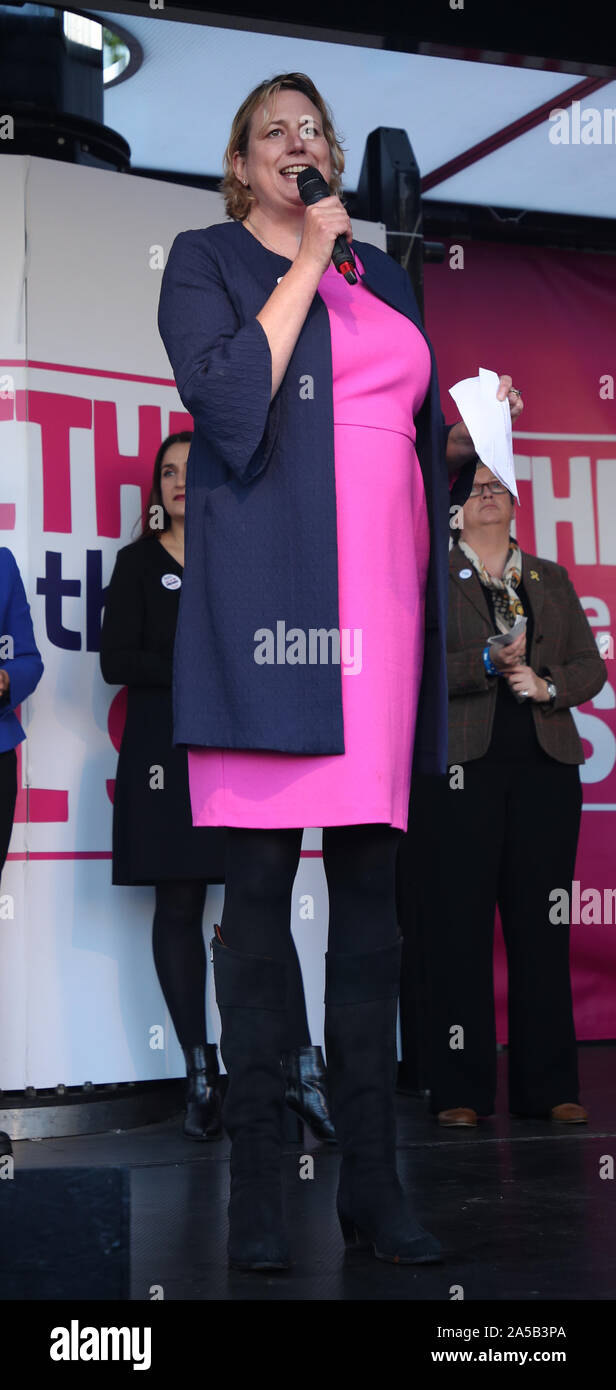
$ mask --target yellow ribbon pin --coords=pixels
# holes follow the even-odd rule
[[[531,570],[530,573],[530,578],[539,581],[539,575],[537,571],[535,570]]]

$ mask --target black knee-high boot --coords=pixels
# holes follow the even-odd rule
[[[218,925],[211,945],[217,1001],[222,1023],[220,1051],[229,1077],[223,1109],[223,1123],[232,1141],[228,1256],[232,1267],[248,1270],[288,1268],[290,1260],[283,1210],[281,1170],[284,1079],[281,1062],[286,1026],[286,962],[251,955],[225,947]]]
[[[346,1245],[372,1247],[377,1258],[398,1263],[426,1263],[440,1260],[441,1244],[414,1220],[396,1170],[395,1080],[397,1067],[396,1048],[396,1024],[400,971],[401,941],[378,951],[364,954],[326,954],[325,1041],[332,1117],[342,1156],[337,1202],[338,1215]]]

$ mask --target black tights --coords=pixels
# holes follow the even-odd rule
[[[398,938],[395,890],[395,866],[401,830],[379,823],[329,827],[323,829],[323,862],[329,891],[329,921],[328,950],[333,954],[371,952],[394,943]],[[302,829],[261,830],[233,828],[228,830],[225,894],[221,931],[225,945],[244,952],[284,959],[290,933],[291,895],[301,852]]]
[[[200,880],[167,880],[156,884],[156,904],[153,925],[153,955],[159,982],[181,1046],[187,1048],[206,1044],[205,1002],[206,954],[202,928],[207,882]],[[311,1045],[300,964],[293,938],[289,932],[288,941],[288,977],[289,985],[287,1051]]]
[[[225,944],[235,950],[287,960],[289,986],[287,1050],[310,1045],[301,970],[291,931],[291,896],[300,856],[303,830],[297,828],[261,830],[232,828],[227,830],[227,858],[221,931]],[[323,860],[329,895],[329,926],[328,949],[332,954],[370,952],[390,945],[398,939],[395,893],[395,865],[401,831],[383,823],[324,828],[323,833]],[[156,907],[153,925],[153,954],[159,981],[181,1046],[186,1048],[205,1043],[205,995],[206,961],[202,924],[207,884],[200,880],[170,880],[156,884]]]

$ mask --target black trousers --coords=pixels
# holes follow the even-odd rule
[[[17,764],[15,748],[0,753],[0,875],[6,861],[12,829],[17,792]]]
[[[414,917],[415,959],[423,970],[424,1002],[422,1033],[426,1052],[424,1073],[432,1112],[465,1105],[486,1116],[494,1111],[496,1080],[496,1044],[493,975],[494,908],[500,909],[507,955],[509,1040],[508,1057],[509,1107],[512,1113],[543,1116],[556,1104],[579,1101],[576,1051],[569,964],[569,927],[550,922],[550,893],[557,887],[571,892],[580,822],[582,797],[578,766],[560,764],[538,750],[534,761],[503,763],[482,759],[463,765],[464,787],[451,787],[449,778],[414,777],[408,834],[400,850],[405,910]]]

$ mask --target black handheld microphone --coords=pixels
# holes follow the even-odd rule
[[[297,185],[300,196],[305,205],[309,206],[331,195],[327,182],[317,168],[310,166],[300,172],[297,177]],[[345,236],[340,234],[335,241],[332,253],[332,261],[339,273],[343,274],[349,284],[357,284],[356,265],[352,250]]]

